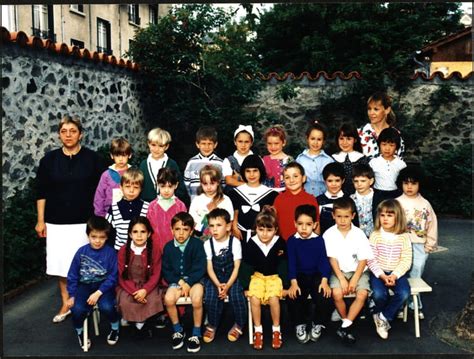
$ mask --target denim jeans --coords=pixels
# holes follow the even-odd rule
[[[409,275],[410,278],[421,278],[424,271],[425,265],[429,254],[425,252],[424,248],[424,244],[420,243],[412,243],[413,256],[412,265]],[[422,304],[421,299],[419,293],[417,296],[419,310],[422,308]],[[413,310],[413,301],[411,296],[408,301],[409,305],[409,308]]]
[[[101,283],[87,284],[79,283],[77,289],[74,302],[74,305],[71,309],[73,326],[77,329],[82,328],[84,320],[92,310],[93,306],[87,304],[87,300],[91,294],[95,292],[99,288]],[[115,306],[116,305],[115,294],[113,289],[102,294],[97,302],[100,312],[106,316],[110,323],[118,322],[119,316]]]
[[[394,293],[392,297],[389,293],[389,287],[385,286],[384,282],[380,279],[376,277],[371,273],[370,276],[370,282],[372,290],[372,298],[375,303],[375,307],[372,313],[379,313],[381,312],[388,321],[392,321],[396,316],[398,312],[410,295],[410,287],[406,276],[403,276],[397,279],[394,287],[390,287]],[[384,272],[388,275],[392,272]]]

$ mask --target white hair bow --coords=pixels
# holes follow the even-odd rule
[[[248,132],[251,136],[253,140],[254,136],[254,133],[251,125],[239,125],[237,129],[235,130],[234,135],[234,139],[240,132],[244,131]]]

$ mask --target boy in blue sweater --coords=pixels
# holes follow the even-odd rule
[[[206,256],[203,244],[201,240],[192,236],[194,225],[194,221],[191,215],[185,212],[179,212],[171,219],[171,225],[174,239],[170,241],[164,246],[162,259],[162,276],[169,285],[164,298],[165,305],[173,328],[172,343],[173,350],[179,349],[184,345],[185,333],[183,328],[180,323],[176,303],[180,297],[190,297],[193,309],[193,317],[194,325],[191,336],[187,339],[187,352],[198,352],[200,348],[201,328],[203,312],[203,298],[204,288],[201,282],[206,272]]]
[[[105,246],[111,226],[104,217],[92,216],[87,223],[86,232],[90,243],[79,248],[72,261],[67,277],[67,290],[70,297],[66,305],[71,309],[73,325],[77,333],[79,344],[83,348],[83,321],[97,303],[99,309],[108,319],[111,325],[111,330],[107,338],[108,344],[113,345],[118,342],[119,334],[119,316],[116,309],[115,290],[118,280],[117,253],[111,246]],[[90,339],[88,339],[87,348],[91,345]]]
[[[289,237],[287,242],[288,264],[288,279],[292,282],[288,292],[289,299],[288,303],[291,316],[296,326],[296,338],[301,343],[305,343],[310,340],[317,341],[329,320],[332,308],[331,291],[328,282],[331,272],[331,268],[327,255],[323,238],[314,233],[317,224],[316,219],[316,207],[312,205],[299,205],[295,211],[295,225],[297,233]],[[309,317],[310,304],[307,299],[309,293],[316,307],[313,313],[311,330],[308,334],[305,318]]]

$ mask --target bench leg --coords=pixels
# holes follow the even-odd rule
[[[253,343],[253,320],[252,316],[251,307],[250,298],[248,298],[248,326],[249,344],[252,345]]]
[[[408,316],[408,304],[407,302],[404,306],[403,313],[403,321],[406,322],[407,322]]]
[[[88,352],[88,344],[87,346],[88,340],[88,318],[86,317],[83,324],[83,350],[84,352]]]
[[[100,317],[100,313],[97,307],[94,307],[92,314],[93,321],[94,327],[94,331],[96,336],[99,336],[99,327]]]
[[[417,338],[421,337],[420,336],[419,317],[418,300],[417,302],[416,294],[414,294],[413,297],[414,312],[415,328],[415,333]]]

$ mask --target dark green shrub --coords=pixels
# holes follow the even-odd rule
[[[16,288],[29,281],[45,275],[45,265],[46,261],[45,250],[45,238],[38,238],[34,229],[36,222],[36,199],[33,186],[34,181],[30,180],[26,187],[22,191],[18,191],[13,197],[7,200],[4,207],[3,216],[4,264],[4,290],[7,291]]]
[[[425,186],[422,190],[423,195],[428,199],[438,214],[442,213],[460,215],[471,219],[472,214],[472,149],[470,144],[464,144],[451,150],[424,156],[422,160],[422,165],[425,171],[427,180]]]

